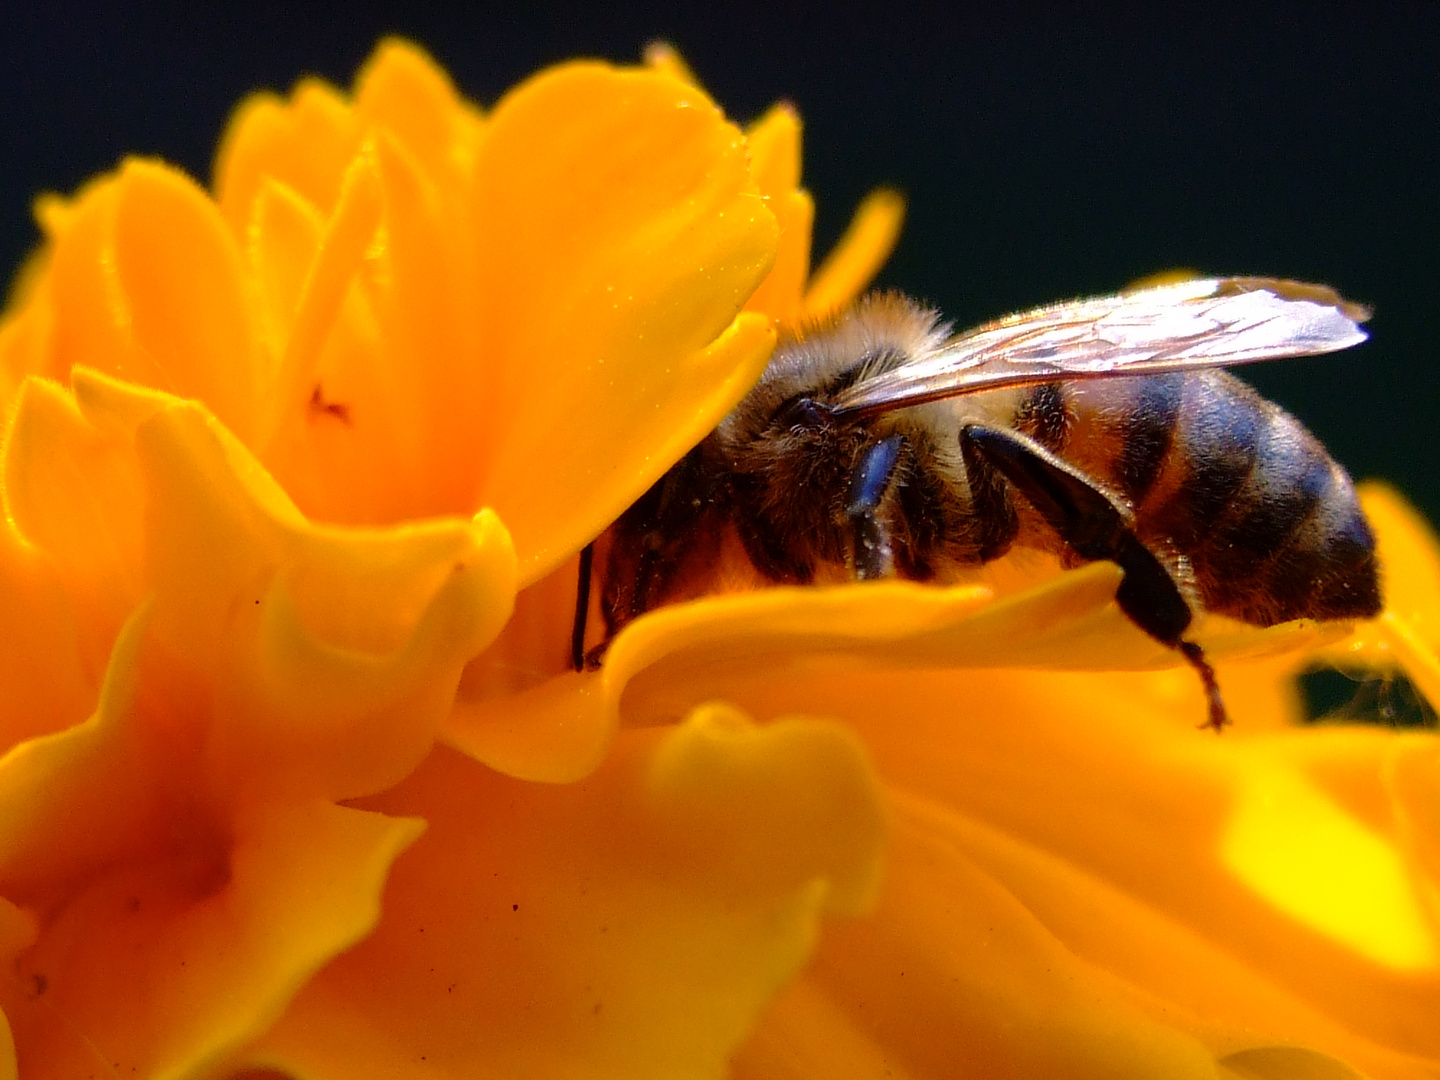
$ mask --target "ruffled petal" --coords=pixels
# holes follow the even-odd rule
[[[850,723],[876,756],[901,822],[881,911],[864,925],[836,927],[821,948],[818,980],[830,1005],[893,1056],[886,1063],[922,1075],[943,1074],[932,1055],[943,1051],[923,1030],[948,1031],[944,1045],[987,1075],[1121,1075],[1128,1059],[1138,1075],[1201,1075],[1226,1053],[1291,1042],[1380,1075],[1424,1075],[1439,1050],[1427,1017],[1440,1005],[1440,922],[1433,911],[1434,878],[1413,876],[1428,864],[1407,850],[1429,827],[1395,804],[1395,754],[1414,763],[1403,806],[1424,806],[1436,765],[1433,738],[1359,728],[1248,736],[1243,721],[1220,739],[1168,721],[1163,675],[1104,675],[919,673],[902,680],[834,665],[793,687],[759,678],[729,695],[759,716],[785,713],[803,697],[808,708]],[[1023,963],[999,947],[999,927],[1009,924],[1043,950]],[[1048,1023],[1051,1037],[1024,1035]]]
[[[159,162],[131,158],[114,178],[93,183],[78,197],[54,243],[48,295],[54,310],[54,332],[48,373],[64,381],[73,365],[87,365],[135,382],[206,401],[227,426],[249,440],[257,421],[256,344],[244,291],[242,258],[229,230],[206,194],[185,175]]]
[[[264,1031],[299,986],[326,960],[365,935],[379,918],[379,894],[391,861],[421,832],[421,824],[309,801],[249,803],[229,820],[225,835],[208,835],[196,811],[175,800],[172,775],[159,784],[134,730],[134,668],[144,620],[117,647],[114,674],[95,720],[54,736],[30,741],[0,760],[0,801],[6,808],[0,874],[7,896],[22,898],[46,913],[41,931],[15,958],[16,979],[5,980],[0,998],[22,1048],[21,1063],[27,1078],[82,1076],[97,1067],[147,1075],[197,1075]],[[171,819],[170,845],[156,847],[156,813]],[[88,828],[77,828],[76,817],[89,817]]]
[[[404,145],[441,187],[460,186],[471,174],[483,135],[483,119],[478,109],[460,97],[446,72],[415,44],[395,37],[380,42],[355,79],[355,109],[360,118],[381,128]]]
[[[49,264],[49,251],[43,248],[30,256],[14,277],[7,306],[0,314],[0,402],[7,405],[13,401],[26,376],[45,373],[49,361],[48,348],[53,332],[53,310],[48,302],[44,284]]]
[[[283,183],[326,216],[334,209],[348,167],[364,136],[364,127],[337,90],[317,78],[307,78],[298,83],[287,101],[269,92],[253,94],[236,109],[221,140],[213,172],[217,203],[235,235],[244,235],[254,197],[266,181]]]
[[[379,916],[378,897],[392,860],[418,835],[419,823],[334,806],[330,801],[390,787],[427,754],[466,660],[498,633],[514,599],[515,562],[509,538],[491,513],[376,530],[329,529],[308,523],[242,444],[199,405],[79,368],[73,396],[39,379],[26,383],[6,454],[7,491],[15,500],[7,537],[43,555],[70,609],[98,608],[96,582],[135,591],[139,606],[115,639],[98,711],[89,720],[26,739],[25,716],[0,767],[0,890],[33,928],[12,950],[19,973],[3,997],[28,1075],[78,1076],[98,1065],[158,1075],[200,1075],[265,1030],[316,968],[369,932]]]
[[[473,310],[475,291],[473,256],[457,223],[468,220],[468,202],[461,202],[458,177],[434,177],[402,142],[383,131],[363,145],[350,167],[333,213],[319,232],[298,222],[296,250],[314,246],[300,290],[291,305],[276,304],[279,314],[294,311],[278,362],[273,418],[260,454],[306,513],[324,520],[360,524],[380,524],[420,516],[473,509],[481,462],[476,442],[487,393],[487,368],[480,354]],[[266,202],[263,189],[255,207],[261,214]]]
[[[72,395],[54,383],[32,377],[20,388],[4,452],[5,508],[16,539],[44,557],[63,583],[70,600],[58,608],[72,607],[79,618],[70,650],[79,648],[86,675],[86,714],[90,709],[117,632],[144,594],[143,565],[142,479],[129,449],[85,420]]]
[[[315,979],[256,1053],[256,1062],[318,1080],[369,1071],[389,1076],[490,1075],[710,1077],[717,1075],[772,993],[805,963],[824,913],[854,913],[869,905],[877,884],[884,821],[863,752],[843,729],[817,721],[785,720],[757,729],[730,709],[709,706],[672,730],[628,733],[598,771],[582,783],[557,788],[508,780],[456,755],[435,755],[407,783],[369,804],[392,814],[422,814],[431,824],[426,837],[396,866],[381,930]]]
[[[0,606],[0,641],[7,643],[0,651],[0,685],[6,688],[0,699],[0,746],[8,747],[27,738],[62,729],[84,719],[93,706],[99,674],[88,667],[80,643],[85,635],[53,564],[45,554],[24,542],[8,522],[0,525],[0,594],[6,599]]]
[[[659,74],[574,64],[537,77],[503,98],[491,118],[475,191],[479,245],[484,255],[478,298],[490,372],[480,502],[496,509],[516,539],[523,584],[542,578],[612,521],[731,408],[762,369],[773,340],[768,320],[734,317],[775,260],[776,224],[750,178],[743,137],[696,87]],[[545,483],[534,482],[543,462]]]
[[[503,528],[489,512],[470,520],[433,521],[374,531],[327,529],[309,525],[243,447],[197,405],[136,394],[98,375],[76,373],[80,406],[101,426],[132,430],[148,500],[145,563],[157,608],[155,634],[174,648],[179,684],[195,677],[231,686],[234,722],[219,728],[216,758],[232,770],[253,770],[276,782],[277,757],[328,772],[321,789],[338,799],[389,786],[425,754],[465,661],[498,633],[509,613],[514,587],[513,551]]]
[[[1139,631],[1113,603],[1120,571],[1107,562],[1060,574],[1038,562],[1029,570],[999,565],[980,574],[975,584],[945,588],[898,581],[827,587],[771,587],[663,607],[632,623],[611,643],[599,672],[569,673],[567,624],[574,602],[573,577],[557,573],[541,597],[523,595],[517,618],[491,651],[472,660],[441,737],[448,743],[510,775],[566,783],[594,768],[618,724],[667,723],[707,698],[730,699],[737,687],[843,663],[902,671],[955,668],[1101,671],[1171,669],[1149,685],[1164,688],[1164,714],[1183,726],[1198,724],[1207,716],[1201,683],[1176,654]],[[1275,726],[1274,706],[1285,705],[1285,723],[1298,718],[1298,694],[1267,660],[1342,639],[1348,627],[1299,621],[1261,630],[1218,618],[1203,625],[1199,637],[1211,658],[1222,663],[1222,690],[1234,670],[1237,692],[1226,697],[1236,723]],[[514,672],[523,654],[535,671]]]
[[[20,642],[0,657],[0,747],[0,988],[0,1069],[41,1075],[208,1074],[248,1064],[303,1074],[717,1076],[733,1059],[741,1076],[998,1075],[1264,1077],[1434,1074],[1440,982],[1440,763],[1432,734],[1305,726],[1293,672],[1316,659],[1403,672],[1440,698],[1440,547],[1393,495],[1364,491],[1386,575],[1387,612],[1362,626],[1196,624],[1237,723],[1222,739],[1194,730],[1206,713],[1198,679],[1118,612],[1113,565],[1061,573],[1051,559],[1005,560],[948,589],[901,583],[742,592],[754,582],[645,615],[616,638],[598,672],[569,673],[577,552],[718,422],[766,363],[776,328],[852,302],[893,246],[904,207],[893,192],[875,194],[807,286],[812,203],[800,185],[799,117],[779,105],[741,136],[673,51],[651,49],[647,71],[571,63],[531,79],[485,118],[414,45],[389,40],[367,62],[350,97],[314,79],[240,108],[216,162],[217,203],[168,166],[136,160],[70,198],[37,202],[48,243],[26,270],[0,329],[0,392],[7,406],[0,547],[1,630]],[[886,803],[895,823],[891,875],[879,885]]]
[[[811,970],[783,995],[735,1064],[737,1078],[888,1075],[919,1077],[954,1075],[1095,1077],[1348,1076],[1426,1077],[1433,1074],[1430,1062],[1356,1035],[1224,947],[1066,862],[928,803],[901,799],[882,906],[871,920],[832,927]],[[844,1056],[850,1049],[883,1069],[865,1074]]]

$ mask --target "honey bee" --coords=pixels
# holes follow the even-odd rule
[[[1361,343],[1368,311],[1323,286],[1276,279],[1235,277],[1195,280],[1037,308],[953,336],[936,312],[896,293],[871,294],[848,311],[783,336],[761,378],[734,410],[615,523],[599,578],[606,643],[632,619],[675,598],[681,583],[702,572],[730,534],[763,580],[788,584],[895,577],[941,583],[1020,546],[1055,553],[1068,565],[1108,559],[1122,570],[1117,606],[1141,631],[1178,653],[1199,673],[1208,696],[1208,725],[1218,730],[1227,720],[1214,672],[1200,646],[1184,636],[1198,608],[1264,626],[1299,618],[1326,620],[1374,616],[1381,606],[1374,541],[1347,474],[1297,419],[1218,368],[1273,358],[1322,354]],[[592,557],[586,549],[572,652],[581,667]]]

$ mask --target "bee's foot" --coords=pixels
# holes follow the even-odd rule
[[[1206,694],[1208,707],[1208,720],[1199,726],[1202,730],[1207,728],[1219,734],[1230,722],[1214,670],[1206,658],[1203,650],[1198,644],[1181,640],[1176,647],[1200,676]]]

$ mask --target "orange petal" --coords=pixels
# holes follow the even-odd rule
[[[38,941],[19,956],[17,975],[0,994],[21,1046],[26,1077],[83,1076],[96,1067],[146,1075],[185,1075],[211,1066],[262,1032],[316,968],[365,935],[379,918],[379,893],[390,864],[424,826],[315,802],[261,805],[234,822],[231,841],[151,853],[132,862],[108,862],[49,913]],[[33,747],[24,759],[5,759],[0,784],[36,768],[39,757],[79,754],[92,732],[80,729]],[[89,794],[101,800],[116,792],[102,788]],[[115,805],[131,812],[137,803],[128,800]],[[72,850],[77,837],[67,833],[62,840]],[[6,891],[13,894],[13,879],[6,873]],[[65,768],[55,760],[47,772]],[[5,805],[16,806],[7,789]]]
[[[53,310],[53,333],[47,351],[48,365],[44,373],[63,382],[74,365],[98,367],[142,385],[163,387],[169,384],[156,359],[136,347],[130,332],[129,306],[118,278],[113,251],[113,231],[121,193],[119,177],[110,175],[88,183],[61,213],[55,202],[49,215],[53,249],[45,292]]]
[[[669,43],[662,40],[648,42],[643,51],[643,58],[646,65],[655,70],[666,74],[678,80],[699,87],[700,83],[693,71],[676,48]]]
[[[1394,488],[1375,482],[1366,482],[1359,487],[1362,506],[1376,533],[1378,553],[1382,568],[1387,612],[1404,623],[1434,651],[1440,651],[1440,541],[1431,525]]]
[[[49,351],[53,330],[53,313],[45,285],[50,259],[49,247],[42,247],[30,257],[17,273],[8,302],[0,316],[0,404],[8,409],[25,378],[32,374],[43,374],[49,370]]]
[[[325,223],[316,208],[293,189],[272,178],[266,178],[261,183],[251,204],[251,217],[244,233],[250,274],[259,302],[260,336],[272,360],[283,356],[292,335],[309,274],[321,245]],[[269,397],[275,389],[267,386],[264,396]]]
[[[82,649],[91,689],[97,687],[116,633],[143,595],[142,548],[142,487],[131,453],[86,421],[70,395],[52,382],[31,378],[22,388],[6,443],[4,458],[5,505],[9,522],[23,540],[41,550],[52,560],[69,597],[61,604],[77,613],[83,634],[70,646]]]
[[[194,407],[171,407],[140,430],[141,461],[156,502],[147,539],[162,621],[156,629],[186,655],[225,657],[255,640],[253,701],[240,696],[219,757],[228,769],[254,769],[275,779],[277,753],[317,775],[329,774],[321,789],[336,799],[387,786],[406,773],[427,749],[464,663],[500,631],[513,598],[513,555],[507,536],[494,517],[401,526],[375,533],[319,529],[294,520],[291,508],[276,503],[242,448],[219,437]],[[196,594],[194,580],[208,580],[206,593]]]
[[[380,42],[355,79],[355,107],[357,115],[372,124],[379,125],[417,157],[429,174],[457,182],[472,169],[484,125],[478,111],[459,96],[446,72],[415,44],[398,38],[388,38]]]
[[[431,823],[426,837],[397,865],[380,930],[313,981],[257,1052],[257,1062],[321,1079],[365,1071],[396,1077],[431,1075],[577,1075],[620,1078],[717,1074],[770,995],[803,964],[815,940],[819,915],[862,907],[875,889],[883,821],[861,750],[842,729],[815,721],[788,720],[758,730],[728,708],[705,708],[676,729],[627,734],[603,767],[584,783],[556,787],[507,780],[456,755],[439,753],[401,787],[375,801],[389,812],[420,813]]]
[[[600,531],[720,420],[759,373],[769,348],[769,328],[742,320],[721,337],[775,258],[776,224],[750,180],[743,139],[701,91],[663,75],[575,63],[542,74],[506,96],[493,113],[477,176],[478,235],[485,262],[478,295],[490,371],[481,502],[496,509],[516,538],[523,583],[538,580]]]
[[[372,150],[350,160],[337,201],[311,261],[306,264],[303,289],[295,302],[293,321],[283,352],[276,356],[278,363],[268,395],[268,414],[257,444],[265,459],[283,466],[287,435],[293,440],[293,429],[305,422],[322,351],[329,342],[366,248],[370,245],[380,221],[381,207],[378,171]]]
[[[309,514],[331,521],[378,524],[446,512],[472,512],[480,463],[475,444],[487,388],[471,312],[474,301],[474,270],[439,191],[401,144],[384,135],[371,143],[356,164],[311,272],[286,358],[283,425],[264,456]]]
[[[904,201],[897,191],[882,188],[873,192],[862,201],[845,233],[811,278],[802,303],[803,316],[808,319],[820,318],[851,303],[861,294],[890,255],[898,239],[904,215]]]
[[[242,283],[242,259],[233,238],[207,194],[185,175],[162,164],[131,160],[121,170],[113,240],[113,257],[134,344],[152,358],[168,380],[157,387],[204,401],[220,420],[244,439],[252,436],[256,421],[257,355]]]
[[[256,93],[237,106],[221,139],[213,172],[217,201],[235,236],[241,236],[251,216],[251,203],[267,177],[284,184],[327,215],[337,200],[346,167],[357,151],[365,131],[340,94],[321,80],[307,77],[296,85],[288,102],[271,93]]]
[[[746,136],[749,146],[752,172],[756,185],[763,194],[772,196],[796,190],[799,186],[801,175],[801,122],[797,110],[788,103],[781,103],[774,106],[746,130]]]
[[[1328,651],[1329,660],[1342,667],[1362,666],[1383,671],[1400,666],[1432,704],[1440,702],[1440,543],[1431,527],[1398,492],[1384,484],[1368,482],[1359,486],[1361,503],[1375,531],[1378,557],[1381,565],[1385,610],[1378,619],[1358,626],[1352,635]]]
[[[726,697],[731,679],[761,677],[800,657],[846,656],[854,661],[900,668],[1024,668],[1034,670],[1139,671],[1180,665],[1178,655],[1137,630],[1112,602],[1120,572],[1110,564],[1100,563],[1054,576],[1049,582],[992,602],[992,590],[981,584],[943,588],[906,582],[764,590],[664,608],[627,627],[609,649],[603,671],[616,698],[625,690],[627,718],[659,716],[674,708],[673,693]],[[1343,632],[1307,624],[1289,624],[1264,630],[1218,622],[1199,634],[1213,660],[1260,658]],[[1200,718],[1200,683],[1190,672],[1177,670],[1177,713]]]
[[[570,782],[594,768],[617,724],[667,723],[705,699],[737,700],[768,681],[788,680],[799,665],[814,674],[847,664],[896,670],[1009,668],[1140,672],[1169,668],[1146,681],[1133,680],[1162,701],[1161,715],[1187,731],[1206,716],[1201,683],[1174,652],[1145,635],[1120,613],[1113,599],[1120,572],[1110,564],[1099,563],[1047,579],[997,600],[994,588],[1010,588],[1029,577],[998,565],[979,575],[976,584],[945,588],[899,581],[840,586],[773,587],[670,605],[633,622],[612,643],[598,672],[569,673],[567,628],[574,601],[573,575],[567,571],[521,594],[522,627],[509,627],[493,651],[473,660],[441,737],[452,746],[511,775],[550,782]],[[1299,714],[1289,666],[1268,664],[1268,660],[1343,637],[1346,627],[1297,622],[1261,630],[1218,618],[1202,626],[1199,637],[1213,660],[1220,662],[1222,691],[1235,670],[1235,694],[1226,693],[1233,718],[1256,729],[1289,725]],[[553,594],[542,600],[528,595],[542,588]]]
[[[740,1075],[761,1076],[778,1058],[782,1075],[829,1075],[831,1022],[838,1046],[868,1047],[898,1075],[941,1075],[961,1062],[978,1075],[1127,1075],[1209,1076],[1217,1060],[1288,1042],[1374,1075],[1425,1076],[1438,1047],[1425,1017],[1440,1005],[1440,965],[1431,960],[1440,922],[1420,915],[1434,886],[1428,877],[1382,879],[1355,863],[1348,834],[1394,854],[1428,830],[1429,818],[1390,808],[1392,754],[1410,746],[1417,752],[1403,806],[1426,806],[1437,774],[1433,739],[1374,730],[1301,730],[1253,738],[1240,725],[1218,739],[1166,719],[1164,699],[1147,692],[1154,676],[1017,673],[863,673],[837,663],[792,680],[759,680],[735,697],[761,717],[804,707],[846,720],[866,742],[895,795],[900,827],[880,912],[828,931],[809,988],[777,1010],[778,1031],[762,1032]],[[1227,855],[1240,836],[1275,873],[1311,860],[1279,890]],[[1285,798],[1273,782],[1288,775],[1309,794]],[[1428,863],[1401,856],[1412,872]]]
[[[0,684],[6,691],[0,698],[0,749],[8,748],[25,739],[62,729],[83,720],[93,707],[99,679],[82,654],[82,625],[76,618],[58,574],[46,554],[23,542],[8,522],[0,526],[0,594],[6,599],[0,606],[0,641],[7,643],[0,651]]]
[[[810,195],[799,188],[801,152],[801,127],[799,115],[791,105],[782,103],[773,107],[745,132],[750,151],[752,173],[759,191],[768,201],[779,228],[779,246],[774,267],[747,303],[747,310],[764,312],[783,324],[791,324],[800,317],[800,301],[809,269],[813,206]]]
[[[783,325],[793,325],[805,316],[801,308],[801,296],[809,269],[810,248],[814,211],[813,200],[807,191],[798,190],[781,193],[771,197],[769,203],[779,228],[779,246],[775,266],[747,303],[746,310],[762,312]]]
[[[87,365],[145,385],[203,399],[233,428],[248,435],[255,428],[256,350],[242,286],[242,265],[232,237],[206,195],[181,173],[160,163],[130,159],[117,176],[90,185],[75,201],[55,248],[48,292],[56,314],[51,373],[64,380],[74,365]]]
[[[851,1075],[832,1047],[857,1045],[882,1062],[888,1075],[943,1076],[959,1068],[977,1075],[1094,1077],[1351,1076],[1424,1077],[1432,1067],[1420,1058],[1372,1042],[1322,1014],[1236,955],[1069,863],[925,803],[903,799],[898,809],[897,840],[880,910],[866,921],[837,925],[828,933],[812,970],[781,1001],[737,1063],[737,1077]],[[1319,1071],[1243,1071],[1287,1064]]]
[[[471,207],[448,204],[451,195],[400,144],[387,138],[377,142],[377,160],[384,203],[385,247],[367,260],[367,282],[387,354],[386,363],[372,374],[333,369],[325,374],[362,409],[368,399],[391,427],[381,456],[359,479],[373,488],[379,477],[391,488],[387,520],[443,512],[471,511],[482,467],[476,448],[476,430],[483,420],[490,388],[473,311],[477,288],[475,256],[464,230]],[[351,432],[352,438],[364,433],[358,422]],[[347,377],[355,389],[343,390]]]
[[[1440,762],[1436,761],[1440,749],[1433,738],[1416,737],[1403,740],[1394,748],[1388,780],[1388,791],[1407,865],[1413,867],[1415,876],[1430,883],[1440,881]],[[1432,926],[1440,926],[1440,895],[1431,887],[1420,896]]]
[[[464,664],[503,624],[514,589],[514,553],[493,515],[370,531],[316,528],[305,521],[240,443],[198,405],[79,369],[75,375],[78,410],[59,389],[37,382],[27,397],[31,433],[48,421],[58,446],[132,454],[147,510],[139,567],[150,599],[117,639],[98,713],[83,724],[18,744],[0,762],[0,891],[42,917],[3,999],[24,1055],[43,1075],[69,1076],[95,1065],[95,1053],[147,1073],[210,1069],[265,1028],[314,969],[369,930],[389,862],[416,835],[417,825],[326,805],[324,799],[388,787],[425,754]],[[69,528],[113,529],[107,496],[79,482],[58,487],[22,516],[34,534],[64,550]],[[33,450],[8,461],[39,469]],[[40,498],[34,476],[16,487]]]

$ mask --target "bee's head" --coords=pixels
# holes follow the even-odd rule
[[[794,396],[781,403],[772,416],[770,430],[776,433],[788,433],[802,438],[810,434],[819,434],[834,424],[834,410],[826,403],[808,394]]]

